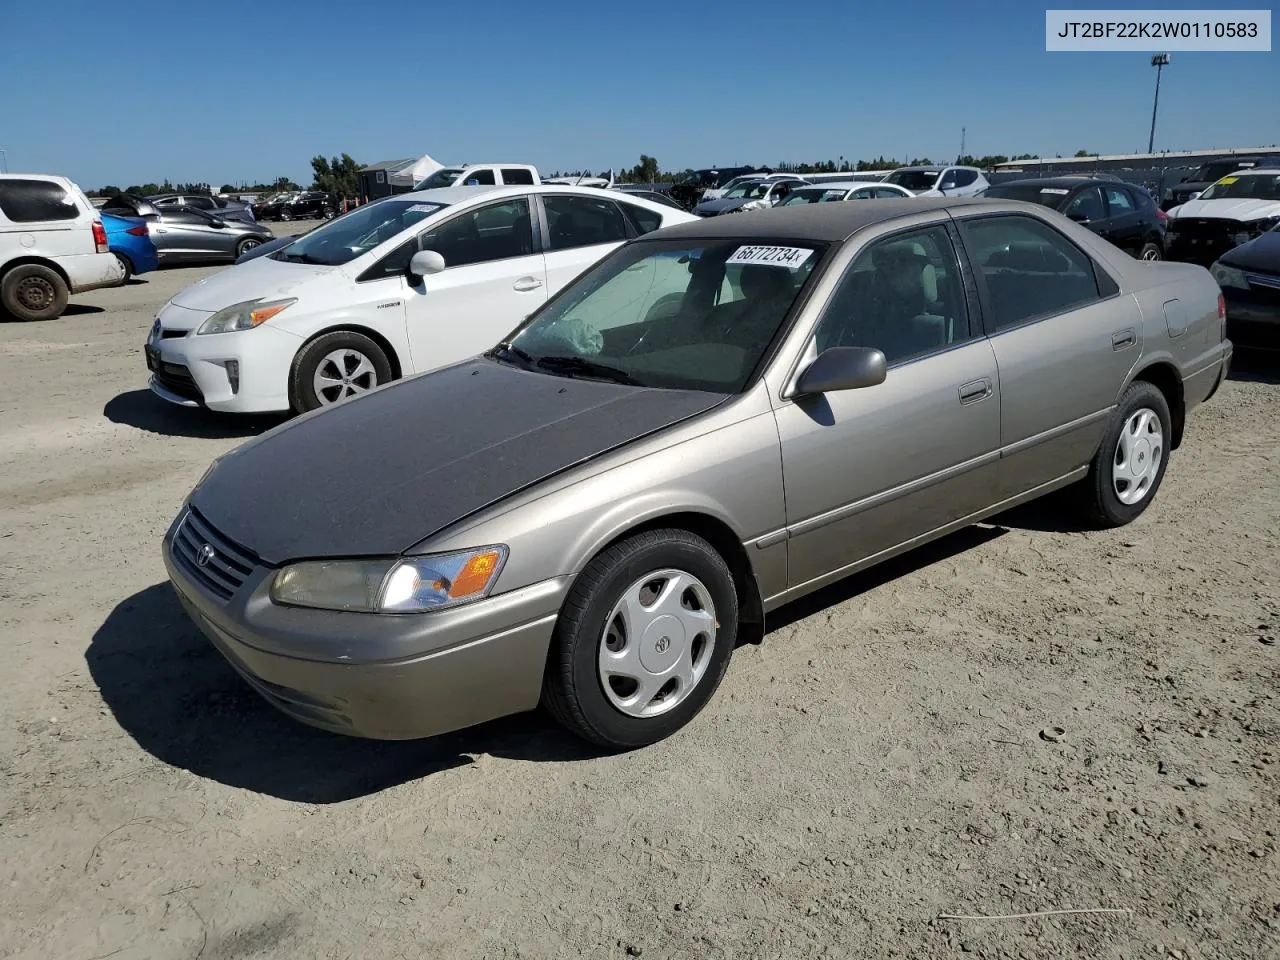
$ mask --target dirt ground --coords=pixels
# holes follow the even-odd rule
[[[186,620],[165,581],[158,547],[164,528],[211,459],[274,421],[229,419],[166,406],[148,394],[141,345],[157,307],[214,267],[155,272],[126,287],[78,296],[65,317],[46,324],[0,323],[0,720],[0,955],[41,960],[288,958],[848,958],[1280,958],[1280,385],[1276,365],[1244,365],[1191,423],[1154,506],[1134,526],[1108,533],[1074,531],[1049,504],[967,531],[781,612],[762,645],[739,648],[717,697],[689,729],[646,751],[600,759],[536,714],[427,742],[375,744],[314,732],[274,712],[239,680]],[[1005,915],[1070,909],[1116,911],[1020,918]],[[1002,918],[941,920],[941,913]]]

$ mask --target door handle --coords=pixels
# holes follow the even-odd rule
[[[1113,349],[1118,350],[1135,343],[1135,331],[1131,328],[1113,334],[1112,339]]]
[[[980,401],[990,395],[992,391],[991,381],[987,377],[963,384],[959,388],[959,400],[962,404]]]
[[[514,290],[522,292],[531,291],[543,285],[542,281],[530,276],[518,279],[513,286]]]

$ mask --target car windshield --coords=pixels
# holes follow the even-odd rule
[[[524,324],[513,337],[488,354],[501,361],[557,375],[577,376],[650,387],[732,393],[744,390],[827,246],[815,243],[755,242],[741,240],[675,241],[635,241],[594,266]]]
[[[735,186],[723,195],[727,198],[741,198],[752,199],[764,197],[770,185],[768,182],[749,182]]]
[[[1245,199],[1280,200],[1280,174],[1235,174],[1220,179],[1201,194],[1199,200],[1234,199]]]
[[[884,182],[897,185],[913,191],[927,190],[932,189],[939,176],[940,171],[899,170],[893,172],[886,177]]]
[[[778,204],[779,206],[809,204],[825,202],[842,201],[848,191],[848,188],[802,188],[794,190]]]
[[[464,168],[442,168],[421,181],[414,185],[414,190],[421,190],[453,186],[458,177],[463,173]]]
[[[988,187],[981,195],[987,198],[1006,199],[1025,202],[1037,203],[1056,209],[1070,192],[1068,188],[1050,185],[1010,183]]]
[[[1237,163],[1233,161],[1218,161],[1204,164],[1196,170],[1194,174],[1189,178],[1192,182],[1211,182],[1216,181],[1240,169]]]
[[[328,265],[344,264],[399,234],[407,228],[444,208],[446,204],[405,199],[383,199],[358,208],[312,231],[279,252],[274,259]]]

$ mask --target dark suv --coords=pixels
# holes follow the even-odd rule
[[[1059,211],[1140,260],[1161,260],[1165,257],[1167,215],[1157,207],[1149,192],[1142,186],[1117,179],[1097,177],[1061,177],[1008,181],[988,187],[980,196],[1038,203]]]
[[[330,195],[322,191],[304,191],[276,201],[263,204],[255,209],[257,218],[265,220],[331,219],[335,213],[335,203]]]
[[[1252,169],[1261,165],[1261,159],[1254,157],[1235,157],[1228,159],[1208,162],[1202,165],[1192,174],[1165,191],[1161,209],[1165,211],[1194,199],[1208,187],[1222,178],[1242,169]]]
[[[754,167],[746,166],[724,168],[712,168],[697,170],[690,176],[672,186],[667,193],[684,209],[690,211],[701,201],[704,191],[719,188],[734,178],[746,174],[759,172],[768,173],[768,170],[758,171]]]

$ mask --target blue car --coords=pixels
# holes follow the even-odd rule
[[[157,269],[159,265],[157,250],[149,235],[148,222],[140,217],[118,216],[99,211],[107,236],[109,250],[121,262],[125,272],[121,284],[126,283],[132,276]]]

